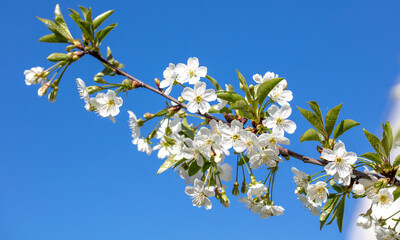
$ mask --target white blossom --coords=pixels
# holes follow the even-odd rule
[[[193,113],[197,113],[198,111],[202,114],[203,114],[207,113],[211,106],[208,102],[215,101],[217,97],[216,92],[212,89],[207,89],[206,91],[206,83],[200,81],[195,83],[194,89],[187,87],[182,91],[182,96],[184,99],[189,101],[187,105],[187,108],[189,112]]]
[[[149,143],[146,139],[143,139],[139,138],[136,142],[138,151],[143,152],[144,152],[148,155],[151,155],[153,149],[152,148]]]
[[[194,186],[186,186],[185,191],[186,194],[192,197],[193,201],[192,199],[193,206],[195,206],[199,207],[204,206],[207,210],[211,209],[212,205],[208,197],[212,197],[215,195],[214,191],[214,187],[205,187],[203,182],[201,180],[195,179],[194,182]]]
[[[129,126],[131,130],[132,134],[132,138],[133,138],[132,142],[133,144],[137,144],[140,136],[140,127],[138,125],[137,118],[135,114],[131,111],[128,110],[129,118]]]
[[[296,129],[296,124],[292,121],[287,119],[291,114],[292,110],[290,106],[291,105],[283,105],[279,110],[279,107],[275,105],[272,105],[268,110],[270,117],[265,118],[262,122],[263,124],[264,125],[268,127],[273,129],[273,131],[283,132],[284,131],[290,134],[294,133]]]
[[[115,92],[111,90],[108,90],[107,93],[98,93],[95,98],[94,100],[96,109],[100,116],[105,117],[111,116],[113,117],[119,114],[120,110],[119,109],[122,105],[123,101],[121,97],[117,97]]]
[[[268,192],[268,191],[267,187],[264,184],[258,183],[255,184],[250,186],[247,193],[248,197],[250,197],[254,196],[258,198],[262,196],[263,194]]]
[[[172,63],[170,63],[168,67],[164,70],[163,74],[164,80],[163,79],[160,83],[160,88],[164,88],[169,87],[165,90],[164,94],[169,95],[171,91],[175,81],[177,77],[177,75],[175,71],[175,65]]]
[[[372,216],[371,215],[367,215],[361,214],[357,219],[357,226],[359,226],[365,229],[369,229],[372,225],[374,222],[374,220]]]
[[[280,206],[270,205],[266,205],[264,206],[263,206],[260,212],[260,217],[264,219],[268,218],[272,216],[279,216],[283,214],[284,210],[284,208]]]
[[[268,95],[271,99],[272,101],[276,102],[281,106],[289,104],[288,102],[290,102],[293,98],[292,91],[288,90],[285,90],[287,84],[285,80],[282,80],[281,82],[277,84],[274,88]]]
[[[351,165],[355,163],[357,159],[357,155],[355,153],[346,151],[345,146],[342,142],[336,142],[333,150],[327,149],[322,150],[321,157],[326,160],[330,162],[324,167],[328,175],[333,175],[338,174],[338,177],[344,180],[343,183],[349,186],[350,182],[350,178],[353,169]]]
[[[309,184],[307,188],[307,197],[308,197],[310,201],[314,201],[316,204],[320,206],[323,202],[326,202],[328,193],[329,193],[327,188],[326,187],[327,184],[325,182],[319,181],[315,184]]]
[[[252,169],[256,169],[260,167],[263,163],[272,168],[276,167],[277,163],[278,162],[282,162],[282,159],[278,156],[277,156],[275,151],[271,149],[265,149],[267,150],[262,150],[262,151],[250,157],[249,162],[250,160],[250,166]]]
[[[182,128],[181,123],[181,119],[178,114],[176,114],[170,118],[163,119],[160,123],[160,126],[156,133],[155,137],[158,139],[163,138],[165,134],[166,135],[176,135],[180,132]],[[170,131],[171,129],[171,134],[167,134],[167,127]]]
[[[298,170],[297,168],[293,167],[292,167],[291,171],[296,175],[294,176],[293,177],[294,181],[296,184],[296,185],[305,189],[307,188],[309,181],[309,179],[308,174],[307,174],[303,172]]]
[[[24,73],[25,77],[25,81],[26,85],[36,84],[40,84],[44,82],[45,82],[45,78],[43,76],[47,74],[47,72],[45,72],[43,67],[34,67],[29,70],[25,70]]]
[[[284,132],[275,131],[271,133],[265,133],[261,134],[258,138],[261,146],[263,147],[267,147],[273,150],[277,153],[275,154],[279,154],[279,147],[278,143],[286,145],[288,145],[290,144],[290,140],[288,138],[284,137]]]
[[[232,179],[232,174],[231,172],[233,168],[232,167],[232,166],[227,163],[223,163],[225,164],[219,165],[218,164],[217,169],[220,173],[219,175],[222,181],[223,180],[227,182],[230,182]]]
[[[199,81],[201,77],[205,77],[207,74],[207,68],[203,66],[199,68],[199,62],[198,58],[194,57],[190,57],[192,58],[189,58],[186,65],[182,63],[177,64],[175,68],[175,72],[178,74],[177,79],[178,82],[183,84],[184,83],[189,82],[189,84],[195,84]]]
[[[80,78],[77,78],[76,81],[78,89],[81,99],[87,99],[89,98],[89,94],[87,90],[85,82]],[[85,101],[86,103],[86,100]]]
[[[381,189],[380,189],[378,193],[372,198],[373,203],[376,204],[381,207],[387,207],[391,206],[394,200],[392,193],[390,193],[389,189],[385,188]]]
[[[222,137],[221,146],[222,146],[226,149],[231,149],[234,144],[237,140],[239,143],[235,146],[240,146],[238,147],[241,149],[236,149],[234,146],[235,152],[239,152],[242,148],[240,148],[243,144],[245,144],[243,140],[240,139],[240,132],[243,128],[243,123],[242,123],[236,119],[231,122],[230,127],[229,126],[225,124],[221,129]]]
[[[272,73],[274,72],[266,72],[263,77],[259,74],[257,74],[253,75],[253,80],[258,83],[262,83],[267,80],[275,78],[278,78],[278,74]]]
[[[253,133],[249,131],[243,129],[239,131],[240,139],[240,141],[236,141],[233,143],[233,147],[235,151],[240,153],[245,151],[247,149],[246,153],[247,157],[251,158],[253,155],[257,154],[257,152],[261,151],[261,148],[257,136]]]
[[[186,184],[190,184],[189,183],[193,185],[195,180],[198,179],[200,179],[202,175],[201,171],[198,171],[197,173],[190,177],[189,175],[189,171],[188,167],[186,170],[181,164],[177,170],[178,173],[182,179],[185,179]]]
[[[376,226],[375,228],[375,232],[377,240],[399,240],[400,238],[400,237],[396,232],[391,229],[382,227],[383,226]]]
[[[305,208],[309,210],[313,215],[317,216],[319,215],[319,211],[318,204],[311,200],[305,196],[300,194],[297,194],[299,200],[303,203]]]
[[[263,206],[263,205],[262,201],[255,201],[255,199],[251,197],[243,197],[239,199],[239,202],[244,203],[245,203],[247,208],[253,212],[254,214],[258,214]]]

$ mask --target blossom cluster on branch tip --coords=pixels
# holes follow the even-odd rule
[[[239,199],[250,211],[264,219],[284,214],[284,208],[275,204],[274,185],[278,170],[284,159],[296,158],[324,167],[321,172],[309,175],[293,167],[294,181],[297,187],[294,192],[304,207],[319,218],[321,228],[335,220],[341,232],[346,198],[371,198],[371,207],[357,219],[357,225],[366,228],[374,227],[377,239],[400,239],[396,228],[400,221],[399,211],[388,217],[376,217],[376,209],[391,206],[400,196],[398,173],[400,162],[400,156],[391,156],[391,149],[400,146],[400,133],[394,133],[389,122],[383,124],[382,140],[363,128],[365,136],[375,151],[359,155],[347,151],[344,144],[338,139],[343,133],[361,124],[351,119],[345,119],[336,124],[342,104],[330,109],[324,118],[317,102],[308,101],[311,111],[297,107],[301,114],[313,127],[300,136],[300,142],[316,141],[320,160],[309,158],[285,149],[280,145],[289,145],[290,141],[286,134],[293,134],[297,128],[296,123],[289,119],[292,113],[293,92],[287,89],[288,82],[271,71],[251,76],[254,82],[248,83],[243,75],[237,70],[241,93],[228,83],[223,90],[217,80],[208,75],[208,67],[200,66],[198,58],[190,57],[186,63],[170,64],[163,72],[163,81],[155,80],[157,89],[123,71],[124,65],[115,59],[109,47],[105,58],[100,51],[100,43],[117,24],[112,24],[102,30],[97,29],[114,11],[108,11],[92,19],[92,10],[81,7],[83,17],[72,9],[70,16],[81,30],[82,39],[73,38],[57,4],[55,12],[55,21],[39,18],[53,33],[41,37],[40,42],[67,43],[67,53],[53,53],[46,58],[55,64],[49,68],[35,67],[24,71],[26,85],[39,85],[38,96],[47,95],[50,102],[56,101],[60,81],[68,67],[85,55],[90,55],[102,63],[105,68],[94,76],[95,85],[89,86],[80,78],[76,79],[78,91],[87,111],[93,111],[103,118],[107,117],[114,122],[124,102],[119,93],[127,93],[139,87],[147,88],[170,100],[162,109],[154,113],[146,113],[139,119],[133,111],[128,111],[132,142],[138,150],[149,155],[156,151],[157,158],[164,160],[156,174],[172,169],[186,182],[185,193],[191,197],[193,206],[203,207],[207,210],[212,208],[212,198],[216,199],[225,207],[230,207],[230,201],[226,192],[229,188],[228,184],[234,179],[232,196],[245,195]],[[150,132],[145,134],[142,127],[150,121],[156,122]],[[125,76],[121,82],[113,82],[109,77]],[[172,89],[175,85],[180,91],[174,99]],[[357,171],[364,166],[364,173]],[[389,224],[389,220],[394,220],[394,225]]]

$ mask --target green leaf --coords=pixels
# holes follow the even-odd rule
[[[39,39],[40,42],[55,43],[68,43],[68,39],[67,39],[63,36],[60,34],[53,33],[51,34],[50,34],[43,36]]]
[[[338,227],[340,232],[342,232],[343,221],[345,206],[345,196],[343,196],[338,204],[336,208],[336,218]]]
[[[48,60],[52,62],[57,62],[67,60],[67,55],[63,53],[54,53],[50,55],[47,57],[47,61]]]
[[[222,90],[220,86],[217,81],[216,79],[215,81],[215,79],[208,75],[206,75],[206,77],[212,84],[217,91],[218,91]]]
[[[171,156],[162,164],[157,172],[157,175],[160,174],[170,168],[175,164],[176,160],[174,160],[174,158],[176,155],[176,154]]]
[[[96,34],[96,38],[100,43],[110,32],[110,31],[114,29],[117,25],[117,23],[113,23],[115,24],[112,24],[103,29],[98,31]]]
[[[91,23],[92,23],[92,13],[91,8],[88,9],[82,6],[79,6],[79,7],[81,10],[83,14],[85,20]]]
[[[61,27],[52,21],[47,19],[42,19],[44,18],[36,17],[47,26],[49,30],[56,34],[62,35],[64,38],[69,39],[71,38],[70,34],[69,34]]]
[[[229,108],[225,107],[219,110],[217,110],[213,107],[215,106],[211,106],[211,107],[208,112],[209,113],[216,113],[220,114],[225,112],[226,113],[230,113],[232,112]]]
[[[239,110],[240,114],[241,115],[246,118],[249,119],[253,119],[254,117],[251,111],[251,108],[246,101],[242,100],[238,100],[240,101],[237,101],[233,104],[231,105],[231,109]]]
[[[249,101],[253,101],[253,97],[250,92],[247,82],[241,73],[237,70],[236,70],[237,72],[240,84],[240,88],[245,92],[246,96]]]
[[[320,218],[320,229],[322,229],[325,224],[327,220],[331,214],[337,203],[339,199],[339,197],[335,195],[335,196],[328,200],[323,207],[321,211]]]
[[[395,167],[399,165],[400,163],[400,155],[398,155],[395,159],[395,161],[393,163],[393,167]]]
[[[188,173],[189,177],[190,177],[196,174],[201,168],[201,167],[197,165],[196,161],[193,161],[189,167]]]
[[[333,130],[337,120],[337,118],[340,112],[341,108],[343,104],[341,104],[331,109],[327,114],[325,120],[325,128],[327,135],[327,137],[331,137],[330,136]]]
[[[310,102],[307,102],[313,111],[321,121],[322,125],[323,123],[323,117],[319,106],[317,102],[313,101],[308,101]]]
[[[346,120],[341,121],[336,127],[334,131],[334,139],[336,139],[340,136],[345,132],[354,127],[360,125],[359,123],[354,121],[355,120],[348,119],[344,119]]]
[[[400,196],[400,187],[397,187],[395,191],[393,192],[394,200],[395,202]]]
[[[73,39],[73,38],[70,32],[62,14],[59,7],[59,4],[57,4],[55,8],[55,23],[63,29],[63,30],[69,37],[68,39],[72,41]]]
[[[245,101],[245,98],[244,98],[240,95],[234,92],[223,91],[219,91],[218,93],[217,91],[217,97],[223,100],[229,101],[227,102],[230,103],[235,103],[237,101],[241,100]]]
[[[359,156],[365,158],[366,158],[373,161],[374,162],[378,164],[382,162],[382,161],[378,154],[370,152],[366,152],[368,153],[365,153]]]
[[[305,109],[303,109],[299,107],[296,108],[298,108],[300,112],[307,121],[318,131],[322,134],[324,135],[324,127],[323,125],[317,116],[313,113],[312,112]]]
[[[109,16],[113,14],[114,10],[110,10],[108,11],[107,11],[97,16],[93,21],[93,28],[96,30]]]
[[[87,39],[88,40],[93,40],[94,38],[94,33],[93,26],[90,22],[82,20],[78,20],[79,24],[78,26],[81,28],[83,34]]]
[[[385,156],[386,155],[381,142],[376,136],[364,129],[363,130],[365,135],[370,144],[374,149],[377,153],[383,156]]]
[[[325,140],[323,136],[314,129],[308,129],[300,138],[300,142],[309,141],[317,141],[322,143]]]
[[[393,145],[393,133],[391,127],[390,122],[386,122],[383,126],[383,132],[382,145],[385,151],[387,156],[389,156]]]
[[[268,95],[276,85],[284,79],[285,78],[272,78],[274,79],[269,79],[258,85],[256,93],[257,99],[259,102],[260,106],[262,106],[264,102],[264,101]]]
[[[187,123],[187,120],[185,125],[185,123],[182,123],[181,128],[181,130],[185,136],[193,140],[194,138],[194,132]]]

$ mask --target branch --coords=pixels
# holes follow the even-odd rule
[[[143,82],[115,66],[102,57],[99,52],[89,51],[85,50],[84,46],[80,45],[77,48],[85,52],[81,55],[88,54],[102,62],[115,71],[116,74],[124,76],[129,79],[138,83],[139,86],[150,90],[166,98],[171,101],[176,103],[180,108],[187,109],[186,104],[180,102],[175,98],[166,94],[163,92]],[[328,163],[303,155],[292,151],[283,147],[279,146],[280,153],[283,157],[290,156],[297,159],[304,161],[302,162],[320,166],[324,166]],[[382,178],[382,176],[375,174],[368,174],[357,170],[353,170],[353,174],[359,178],[373,179],[370,177],[374,176],[378,178]],[[209,119],[214,119],[217,121],[221,121],[225,123],[230,124],[228,122],[212,115],[207,113],[203,114],[197,111],[197,114]],[[400,186],[400,181],[393,179],[393,185]]]

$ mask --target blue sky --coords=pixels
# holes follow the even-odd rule
[[[231,83],[238,89],[236,68],[250,81],[253,74],[272,71],[288,79],[288,88],[294,92],[293,106],[306,107],[306,101],[314,100],[319,102],[323,111],[344,102],[340,118],[352,118],[363,125],[343,136],[347,149],[362,154],[370,149],[362,133],[362,127],[376,133],[388,108],[389,89],[395,82],[400,72],[399,58],[400,50],[400,3],[396,1],[339,1],[333,2],[311,1],[106,1],[9,1],[2,3],[2,35],[0,39],[3,55],[0,59],[3,85],[0,125],[1,140],[0,177],[0,239],[12,240],[33,239],[75,239],[215,239],[223,237],[229,239],[259,238],[304,239],[323,237],[327,239],[343,239],[353,222],[349,221],[356,202],[347,201],[343,235],[339,233],[336,226],[327,226],[320,232],[318,219],[303,209],[293,193],[295,186],[292,180],[291,165],[310,173],[316,172],[319,168],[293,160],[283,163],[278,174],[275,200],[287,210],[283,216],[263,220],[248,211],[232,197],[230,208],[226,209],[215,202],[211,211],[192,207],[190,199],[184,192],[184,182],[172,171],[155,176],[162,161],[138,152],[132,144],[127,122],[127,110],[132,110],[140,116],[147,111],[156,112],[163,99],[143,89],[132,92],[125,101],[116,124],[86,112],[76,90],[75,79],[79,77],[89,82],[103,67],[88,55],[72,66],[64,76],[56,103],[52,104],[45,99],[37,97],[37,87],[25,85],[23,71],[35,66],[51,66],[45,59],[51,52],[62,52],[65,46],[40,43],[36,40],[49,32],[34,16],[52,18],[55,5],[59,3],[66,19],[68,9],[79,5],[90,6],[96,14],[111,9],[116,11],[107,23],[119,22],[118,26],[102,44],[103,51],[109,45],[116,58],[126,65],[126,70],[141,80],[151,83],[155,77],[161,77],[169,62],[175,63],[184,62],[191,56],[199,57],[201,65],[208,67],[208,74],[223,83]],[[298,138],[310,127],[296,109],[291,117],[298,125],[298,130],[291,137],[290,149],[316,157],[315,144],[309,143],[300,144]],[[78,31],[68,19],[73,35],[78,36]]]

